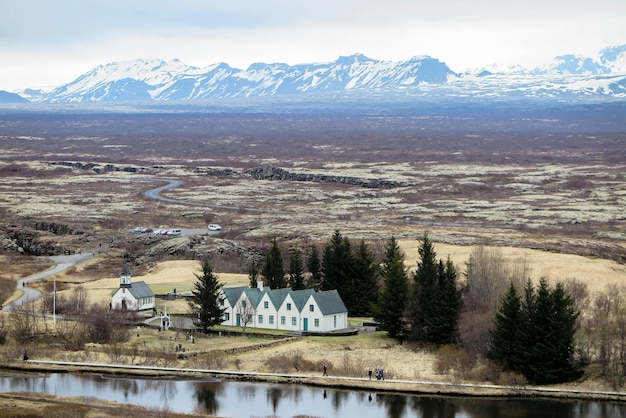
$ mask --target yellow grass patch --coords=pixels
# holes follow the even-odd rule
[[[603,290],[607,284],[626,285],[626,266],[610,260],[591,258],[577,255],[553,253],[545,251],[512,247],[486,247],[498,249],[506,260],[514,261],[525,260],[530,268],[531,279],[536,280],[542,277],[546,277],[552,283],[565,280],[570,277],[586,283],[591,294]],[[465,246],[434,243],[434,247],[438,258],[445,259],[449,256],[462,272],[466,271],[464,266],[475,246]],[[418,250],[419,241],[398,241],[400,247],[405,253],[405,262],[411,269],[415,269],[419,257]]]

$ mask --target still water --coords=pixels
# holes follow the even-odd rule
[[[83,375],[61,374],[42,374],[0,374],[0,392],[22,392],[47,393],[62,396],[74,396],[93,397],[165,410],[187,413],[195,412],[226,417],[292,417],[300,415],[330,418],[367,418],[371,417],[404,418],[412,417],[481,418],[512,417],[521,418],[551,417],[560,418],[611,418],[626,417],[626,404],[615,402],[577,401],[573,400],[501,399],[394,395],[363,391],[334,390],[300,385],[273,384],[230,381],[142,379],[92,374]]]

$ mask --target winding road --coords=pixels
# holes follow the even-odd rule
[[[154,179],[147,178],[143,179],[137,179],[137,181],[149,181],[156,182],[154,181],[167,182],[165,185],[155,188],[143,192],[143,196],[152,199],[163,202],[192,206],[208,207],[208,208],[228,210],[234,210],[260,213],[289,214],[293,212],[274,210],[267,210],[255,208],[231,206],[229,205],[223,205],[211,204],[181,200],[173,199],[162,196],[160,192],[173,189],[183,184],[182,180],[164,179],[160,178]]]

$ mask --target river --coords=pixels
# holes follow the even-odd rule
[[[225,417],[282,417],[309,416],[331,418],[363,418],[376,417],[397,418],[422,417],[495,418],[499,417],[534,418],[538,417],[567,418],[613,418],[626,417],[626,403],[605,401],[537,399],[516,399],[428,396],[380,393],[352,390],[340,390],[291,384],[278,384],[200,379],[142,379],[134,377],[127,378],[101,374],[78,374],[59,373],[41,374],[19,373],[2,373],[0,377],[0,392],[25,392],[54,394],[60,396],[73,396],[92,397],[139,405],[163,411],[173,411],[185,413],[203,413]]]

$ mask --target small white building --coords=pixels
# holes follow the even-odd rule
[[[127,263],[124,268],[120,276],[120,288],[113,294],[111,304],[111,309],[122,310],[132,310],[136,311],[151,310],[155,308],[155,294],[144,281],[132,283],[132,276]]]
[[[317,332],[329,332],[348,328],[348,312],[340,296],[336,290],[316,292],[311,289],[294,291],[290,288],[278,289],[264,288],[261,282],[257,289],[246,287],[222,288],[219,298],[221,302],[221,307],[225,309],[222,325],[285,330],[290,331]]]

